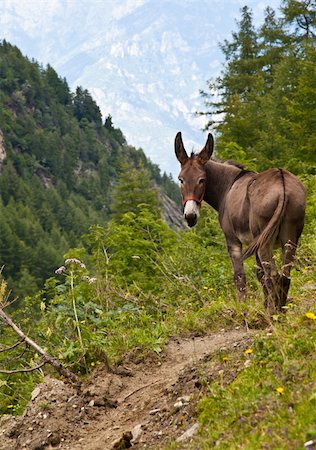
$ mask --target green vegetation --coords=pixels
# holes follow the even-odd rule
[[[239,367],[240,371],[228,385],[218,380],[209,387],[210,395],[200,403],[200,419],[203,429],[200,448],[245,448],[249,449],[266,448],[282,449],[301,448],[304,442],[315,437],[315,359],[316,315],[310,312],[305,314],[299,305],[291,304],[286,316],[279,319],[279,323],[271,326],[271,331],[263,333],[256,339],[253,347],[246,350],[244,357],[238,359],[231,354],[227,356],[227,360],[223,367],[223,379]]]
[[[142,166],[148,177],[177,201],[179,194],[170,176],[160,174],[159,168],[147,160],[143,152],[128,145],[121,131],[113,126],[111,115],[107,117],[103,125],[100,110],[86,89],[78,87],[73,95],[70,91],[66,81],[60,78],[51,66],[44,68],[37,63],[26,59],[17,48],[4,41],[0,45],[0,141],[3,141],[6,157],[0,164],[0,266],[4,265],[3,274],[14,294],[24,296],[35,292],[61,263],[63,254],[70,248],[78,244],[82,236],[92,224],[104,224],[111,216],[112,191],[123,165],[128,164],[134,167]]]
[[[44,70],[22,58],[17,49],[2,44],[38,78],[37,87],[47,79],[57,88],[45,97],[51,108],[42,111],[42,120],[54,121],[67,114],[67,131],[73,122],[83,152],[80,164],[62,162],[66,135],[71,149],[71,138],[66,131],[43,131],[40,126],[27,139],[20,131],[19,113],[7,107],[7,129],[2,129],[10,157],[0,177],[5,223],[0,229],[7,241],[1,240],[1,251],[11,265],[4,275],[15,274],[15,281],[23,280],[24,293],[33,292],[34,283],[29,266],[20,264],[14,273],[14,254],[19,262],[27,243],[29,259],[42,238],[47,245],[36,249],[42,259],[37,261],[39,273],[43,276],[42,267],[46,267],[44,287],[35,294],[28,295],[12,313],[15,320],[29,335],[71,369],[84,375],[105,361],[118,364],[127,353],[132,353],[135,360],[144,358],[151,352],[159,355],[169,336],[214,332],[220,329],[241,326],[260,329],[251,347],[242,355],[233,349],[213,356],[219,368],[199,406],[200,433],[191,448],[262,448],[275,449],[300,448],[305,441],[316,437],[315,392],[316,309],[315,304],[316,269],[316,212],[315,139],[316,73],[314,40],[315,20],[309,1],[284,0],[280,19],[269,7],[263,25],[257,30],[253,27],[251,11],[245,7],[231,42],[221,45],[227,60],[221,77],[210,84],[221,100],[216,103],[205,93],[212,126],[218,118],[218,112],[226,111],[217,125],[217,152],[223,158],[239,160],[254,170],[280,165],[292,169],[304,182],[308,191],[307,219],[292,276],[290,298],[285,312],[269,318],[264,308],[262,294],[255,277],[252,260],[247,261],[247,274],[251,292],[246,302],[238,302],[235,297],[230,263],[215,213],[204,204],[197,228],[189,231],[176,232],[168,227],[157,213],[158,195],[151,188],[151,179],[158,176],[142,154],[127,146],[120,131],[113,128],[111,116],[102,124],[98,110],[86,91],[79,89],[74,96],[67,91],[65,82],[54,76],[51,67]],[[43,376],[39,371],[26,374],[0,375],[1,413],[21,413],[35,384]],[[0,353],[0,367],[33,367],[37,360],[27,351],[23,353],[18,348],[11,351],[9,361],[6,353]],[[36,133],[43,133],[58,153],[42,152],[34,145]],[[55,275],[44,250],[49,247],[58,261],[64,250],[74,243],[74,249],[68,250]],[[1,345],[6,348],[17,341],[10,331],[2,326],[0,330]],[[21,117],[24,122],[35,121],[36,108],[29,107]],[[6,76],[7,90],[18,83],[10,70]],[[55,116],[56,96],[67,108]],[[67,212],[72,219],[75,214],[84,214],[83,222],[71,219],[67,229]],[[6,282],[1,281],[0,302],[6,300]],[[98,185],[110,187],[119,172],[114,190],[99,190]],[[60,232],[58,244],[52,245],[51,235]],[[51,187],[43,187],[43,179],[47,180],[47,167]],[[38,102],[41,95],[34,92],[32,101]],[[1,98],[12,102],[5,90]],[[124,151],[130,156],[121,164]],[[47,198],[58,205],[53,210]],[[180,448],[175,442],[171,448]]]
[[[231,41],[225,41],[221,48],[227,60],[220,78],[209,82],[209,93],[203,92],[211,119],[207,127],[215,127],[218,131],[217,150],[220,157],[244,162],[247,167],[262,170],[272,165],[285,167],[297,174],[304,180],[308,190],[307,222],[298,257],[297,266],[298,272],[294,273],[290,299],[285,315],[270,318],[268,330],[259,334],[248,354],[241,358],[233,352],[227,355],[219,370],[223,370],[222,377],[209,386],[209,394],[200,404],[200,420],[202,430],[197,442],[198,448],[273,449],[302,448],[305,441],[316,438],[315,389],[316,312],[315,305],[315,177],[316,163],[315,141],[316,121],[316,64],[315,33],[316,27],[315,2],[307,1],[286,0],[282,2],[281,16],[277,17],[272,8],[267,8],[264,23],[256,30],[252,22],[252,11],[246,6],[241,11],[241,19]],[[226,112],[224,119],[217,123],[218,113]],[[220,100],[214,102],[214,92]]]
[[[270,6],[266,9],[264,23],[256,30],[253,24],[251,10],[246,6],[241,9],[241,20],[237,23],[238,31],[233,33],[231,41],[226,41],[220,46],[226,61],[222,73],[217,79],[209,81],[207,91],[202,92],[208,110],[203,113],[210,117],[207,128],[215,128],[220,134],[216,142],[218,154],[224,158],[240,160],[250,167],[262,170],[273,165],[287,168],[297,174],[315,173],[316,168],[315,135],[316,124],[315,109],[316,90],[315,79],[315,1],[284,0],[281,17],[277,17],[275,12]],[[221,113],[225,113],[224,120]]]

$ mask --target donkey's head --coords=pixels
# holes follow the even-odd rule
[[[206,185],[206,174],[205,165],[212,155],[213,149],[213,136],[209,133],[205,146],[198,155],[193,154],[189,157],[186,152],[182,140],[181,132],[178,132],[175,139],[175,153],[177,158],[181,165],[181,170],[178,178],[181,184],[181,189],[184,211],[184,217],[190,227],[193,227],[196,223],[198,219],[200,206],[204,196]]]

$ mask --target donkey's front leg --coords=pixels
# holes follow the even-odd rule
[[[242,254],[242,247],[241,243],[236,242],[232,243],[227,242],[228,251],[232,262],[234,274],[234,279],[237,291],[238,299],[244,299],[246,295],[246,278],[243,261]]]

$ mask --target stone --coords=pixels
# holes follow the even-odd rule
[[[135,425],[131,431],[132,435],[132,441],[131,441],[133,444],[138,442],[141,435],[143,431],[142,428],[142,424],[137,424],[136,427]]]
[[[40,391],[40,387],[36,387],[32,392],[31,397],[32,402],[39,394],[41,390]]]
[[[187,430],[179,437],[175,440],[178,442],[183,442],[189,439],[194,436],[197,432],[199,427],[198,423],[196,423],[193,425]]]

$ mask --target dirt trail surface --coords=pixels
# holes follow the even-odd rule
[[[0,450],[38,450],[51,449],[74,450],[109,450],[129,448],[142,449],[159,449],[172,439],[178,439],[185,444],[197,430],[196,406],[202,391],[201,372],[204,380],[211,381],[216,365],[211,357],[220,350],[224,351],[235,347],[237,351],[243,351],[253,339],[254,332],[235,330],[202,337],[189,338],[170,341],[163,352],[163,356],[135,364],[130,357],[118,373],[110,373],[103,368],[98,367],[85,383],[80,392],[73,387],[60,380],[48,377],[33,391],[32,398],[23,416],[19,417],[5,416],[0,420]]]

